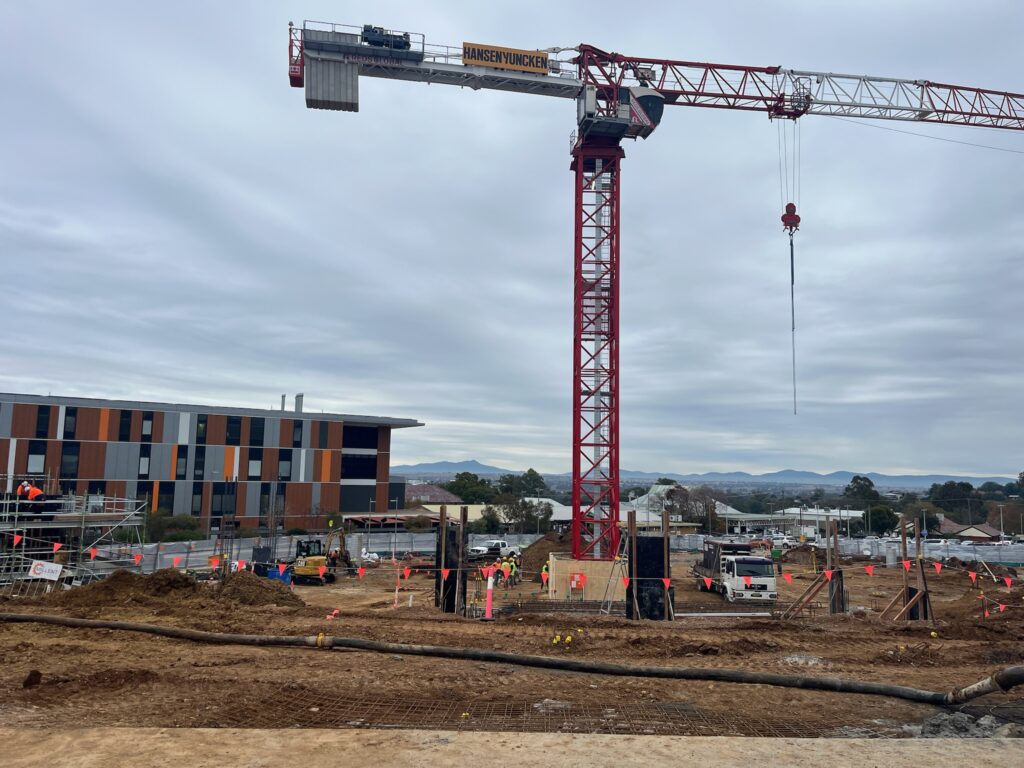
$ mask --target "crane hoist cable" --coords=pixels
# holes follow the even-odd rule
[[[779,119],[778,124],[779,166],[780,170],[780,200],[790,200],[784,204],[784,211],[781,217],[784,230],[788,231],[789,243],[791,290],[791,335],[793,406],[794,416],[797,412],[796,364],[795,339],[795,267],[794,234],[799,228],[801,219],[797,212],[797,205],[794,200],[799,202],[800,188],[800,163],[801,145],[798,120],[793,120],[793,127],[791,132],[792,150],[788,149],[790,140],[786,135],[785,122]]]

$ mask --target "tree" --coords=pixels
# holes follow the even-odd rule
[[[897,529],[899,521],[899,517],[887,506],[881,505],[870,508],[869,517],[869,521],[870,525],[869,532],[874,534],[881,535]]]
[[[663,477],[656,480],[655,485],[676,485],[678,481],[668,478]]]
[[[494,498],[495,492],[489,481],[469,472],[462,472],[457,474],[453,480],[443,486],[447,490],[460,498],[467,504],[488,503]]]
[[[405,530],[411,533],[430,531],[433,526],[433,522],[430,516],[424,515],[419,515],[406,518],[403,522]]]
[[[686,520],[691,514],[690,505],[690,494],[687,488],[681,486],[677,486],[668,490],[665,497],[670,515],[680,515]]]
[[[871,479],[865,476],[855,475],[843,491],[843,496],[847,498],[865,502],[877,501],[880,497]]]
[[[690,492],[690,508],[697,513],[703,522],[704,533],[709,534],[713,533],[717,518],[716,512],[717,504],[717,500],[708,486],[702,486]]]
[[[469,524],[470,532],[480,534],[496,534],[500,533],[502,527],[500,518],[497,510],[488,505],[483,511],[480,518]]]
[[[549,493],[548,487],[542,476],[531,467],[523,475],[507,474],[499,477],[497,483],[497,492],[520,497],[526,496],[530,497],[545,496]]]
[[[496,508],[501,517],[508,526],[520,533],[545,532],[550,529],[550,522],[553,512],[551,505],[545,502],[541,503],[530,502],[509,494],[502,494],[494,500]]]
[[[975,509],[980,509],[980,498],[971,484],[967,482],[948,481],[943,484],[933,484],[929,490],[928,499],[935,505],[947,513],[950,517],[959,522],[966,523],[971,523],[975,517],[972,513],[972,504]]]

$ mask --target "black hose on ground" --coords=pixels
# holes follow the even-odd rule
[[[736,670],[676,667],[636,666],[517,654],[482,649],[402,644],[323,635],[311,636],[283,636],[228,634],[130,622],[92,620],[48,615],[0,613],[0,622],[17,623],[36,623],[68,627],[127,631],[213,644],[304,647],[328,649],[341,648],[373,652],[498,663],[552,670],[605,675],[754,684],[825,691],[886,696],[935,705],[959,704],[986,694],[998,691],[1006,692],[1024,683],[1024,666],[1008,667],[977,683],[945,693],[873,682],[848,680],[832,677],[794,676]]]

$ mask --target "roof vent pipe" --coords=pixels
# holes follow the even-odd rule
[[[304,393],[299,393],[295,395],[295,413],[301,413],[303,409],[303,405]]]
[[[281,411],[285,411],[286,409],[286,394],[282,394],[281,397]]]

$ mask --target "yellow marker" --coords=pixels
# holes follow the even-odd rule
[[[930,634],[930,636],[934,638],[938,638],[938,634],[936,631],[932,631]]]
[[[555,635],[553,639],[553,644],[558,644],[560,641],[560,635]]]
[[[572,635],[567,635],[565,639],[565,643],[569,645],[572,641]]]

